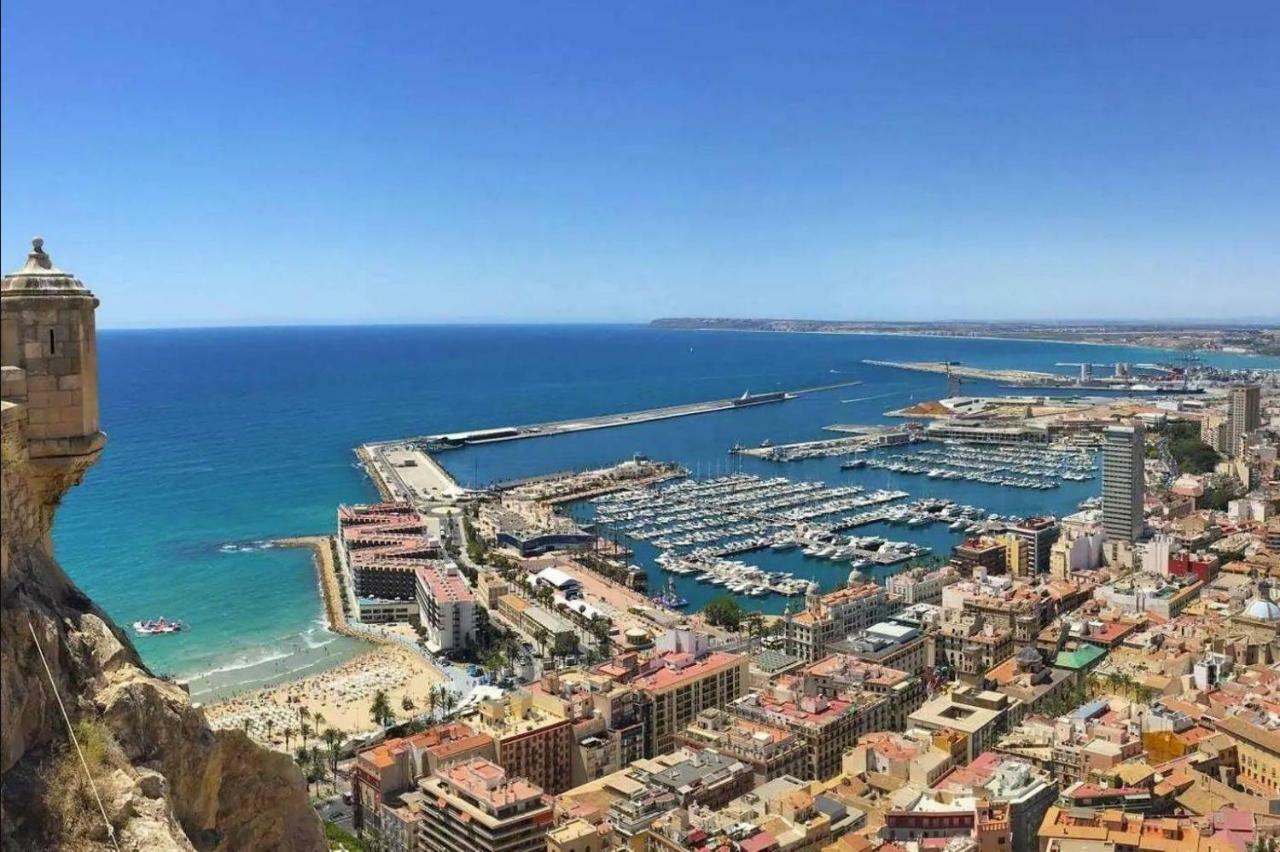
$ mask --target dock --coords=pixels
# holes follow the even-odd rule
[[[612,428],[681,417],[747,408],[759,405],[779,403],[804,395],[857,385],[860,381],[847,381],[839,383],[789,390],[754,394],[746,393],[738,397],[626,412],[518,426],[486,428],[408,438],[374,444],[365,444],[366,448],[396,444],[419,443],[433,449],[537,438],[590,430]]]
[[[1070,382],[1070,377],[1046,372],[1010,369],[988,369],[969,367],[947,362],[900,362],[865,359],[861,363],[873,366],[887,367],[910,371],[932,373],[974,380],[985,380],[994,381],[1018,387],[1039,386],[1047,382],[1061,383],[1065,384]]]
[[[867,426],[851,424],[834,424],[823,427],[825,431],[840,433],[845,437],[821,439],[751,448],[734,448],[734,453],[772,461],[788,461],[850,454],[859,450],[909,443],[913,439],[914,431],[904,426]]]

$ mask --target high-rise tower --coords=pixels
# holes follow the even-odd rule
[[[1245,435],[1258,429],[1261,423],[1260,398],[1260,386],[1255,384],[1231,386],[1229,397],[1228,434],[1227,456],[1238,457],[1242,451],[1242,441]]]
[[[1133,542],[1141,535],[1143,526],[1144,470],[1144,431],[1142,425],[1112,426],[1104,430],[1102,469],[1103,523],[1105,539]]]

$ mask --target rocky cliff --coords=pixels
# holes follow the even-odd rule
[[[112,838],[122,850],[324,850],[322,825],[310,806],[303,778],[289,757],[258,747],[239,731],[213,732],[181,687],[151,675],[125,633],[70,580],[53,558],[49,535],[57,503],[97,455],[79,466],[33,457],[28,448],[24,407],[5,402],[3,408],[0,525],[0,805],[0,846],[4,849],[112,849]],[[85,760],[73,748],[54,690],[61,696]],[[100,795],[101,808],[85,780],[86,765]],[[5,387],[24,379],[6,366]]]

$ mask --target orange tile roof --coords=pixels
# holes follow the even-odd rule
[[[735,665],[746,658],[740,655],[713,651],[700,659],[681,668],[673,668],[665,665],[649,673],[637,677],[631,682],[636,688],[654,690],[660,690],[691,682],[716,673],[722,669]],[[658,660],[666,659],[659,656]]]

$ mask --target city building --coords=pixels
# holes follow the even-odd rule
[[[572,720],[536,705],[531,689],[520,689],[497,698],[482,698],[477,709],[463,720],[476,731],[491,736],[495,744],[495,762],[512,776],[527,780],[551,795],[567,789],[572,785],[572,768],[575,740]]]
[[[1167,619],[1177,616],[1194,600],[1199,596],[1203,584],[1192,574],[1163,576],[1155,574],[1136,573],[1097,587],[1094,591],[1094,597],[1112,609],[1125,613],[1151,613]]]
[[[416,594],[419,612],[419,622],[426,631],[426,647],[433,653],[447,653],[466,648],[474,641],[476,628],[475,597],[458,568],[452,562],[415,568],[416,582]]]
[[[1014,656],[986,673],[984,683],[988,688],[1005,694],[1018,702],[1021,712],[1036,712],[1067,695],[1077,680],[1074,671],[1046,666],[1040,651],[1029,645],[1018,650]]]
[[[1048,809],[1038,830],[1039,852],[1095,852],[1100,849],[1130,852],[1169,852],[1174,849],[1190,852],[1226,852],[1237,847],[1229,843],[1212,844],[1190,820],[1171,817],[1154,818],[1113,809],[1064,808],[1054,805]]]
[[[909,714],[922,705],[926,697],[923,683],[919,677],[910,673],[865,660],[849,654],[837,653],[824,658],[802,669],[801,674],[819,694],[834,697],[851,690],[868,692],[885,696],[889,701],[887,727],[902,729]]]
[[[576,668],[542,674],[541,682],[529,688],[535,706],[572,721],[575,741],[572,763],[571,785],[575,787],[619,770],[644,756],[645,743],[642,698],[632,687],[600,674]]]
[[[1272,799],[1280,798],[1280,733],[1260,726],[1239,717],[1227,717],[1218,721],[1216,727],[1218,731],[1227,735],[1236,745],[1238,757],[1238,781],[1256,795]]]
[[[758,784],[783,775],[801,775],[807,768],[807,756],[803,744],[795,734],[781,727],[739,718],[719,709],[708,709],[701,712],[695,720],[674,738],[677,746],[694,750],[711,749],[726,757],[739,761],[751,768]]]
[[[1145,492],[1144,469],[1144,429],[1139,423],[1131,426],[1107,426],[1103,432],[1102,472],[1103,528],[1106,539],[1130,543],[1136,542],[1143,530],[1143,501]]]
[[[1030,517],[1019,523],[1009,526],[1007,532],[1009,536],[1020,542],[1019,575],[1048,573],[1050,565],[1050,554],[1052,546],[1058,539],[1060,531],[1059,526],[1055,519],[1047,517]]]
[[[388,502],[371,505],[341,506],[337,510],[339,555],[344,571],[351,577],[354,594],[360,598],[412,601],[416,598],[415,569],[428,566],[443,554],[437,530],[407,502]]]
[[[1017,701],[1002,693],[980,690],[961,684],[927,702],[908,717],[909,724],[931,730],[956,731],[966,738],[966,751],[969,761],[990,747],[1010,724],[1010,713],[1016,709]]]
[[[1200,437],[1202,442],[1208,445],[1221,455],[1230,455],[1231,440],[1230,435],[1229,417],[1211,411],[1205,415],[1201,421]]]
[[[492,759],[495,755],[494,740],[462,723],[456,722],[437,726],[424,732],[408,737],[390,739],[357,754],[351,773],[354,819],[357,829],[363,825],[366,814],[377,816],[380,807],[397,795],[411,790],[418,779],[451,762],[477,756]]]
[[[967,614],[953,610],[946,610],[947,617],[934,633],[935,650],[934,657],[936,664],[945,665],[960,679],[975,684],[980,681],[981,675],[1013,655],[1014,649],[1013,633],[1010,629],[998,627],[984,616]]]
[[[923,567],[913,567],[887,578],[885,586],[887,593],[901,599],[906,606],[922,603],[935,604],[940,601],[943,587],[959,579],[960,575],[953,565],[947,564],[933,570],[929,570]]]
[[[866,691],[852,689],[836,692],[831,696],[820,694],[813,678],[784,675],[767,689],[751,693],[734,702],[729,711],[742,718],[784,728],[796,734],[804,745],[808,758],[808,767],[800,776],[818,781],[840,773],[842,756],[864,733],[890,728],[891,702],[886,696]]]
[[[1260,394],[1260,386],[1255,384],[1232,386],[1229,392],[1228,427],[1228,456],[1239,457],[1243,455],[1245,446],[1245,436],[1259,428],[1261,423]]]
[[[863,776],[870,771],[916,785],[923,788],[932,786],[957,765],[948,747],[940,747],[934,742],[935,732],[918,729],[911,729],[901,733],[890,731],[872,732],[860,737],[857,745],[845,753],[842,760],[842,771],[849,776]]]
[[[934,795],[949,797],[954,801],[971,797],[977,802],[983,801],[1004,807],[1007,815],[1010,852],[1035,852],[1038,844],[1037,832],[1043,818],[1058,796],[1058,784],[1047,774],[1038,770],[1026,761],[1005,758],[993,752],[985,752],[965,767],[957,768],[935,785]],[[996,847],[1003,846],[997,839]]]
[[[502,595],[498,598],[497,613],[514,627],[525,634],[539,640],[544,652],[559,647],[574,647],[578,640],[578,632],[573,623],[566,618],[516,594],[512,593]]]
[[[984,569],[987,575],[1005,574],[1007,563],[1007,549],[1005,544],[994,538],[988,537],[968,538],[959,544],[953,546],[951,554],[951,563],[962,576],[972,576],[977,568]]]
[[[806,610],[797,614],[784,612],[784,653],[811,663],[825,656],[828,643],[842,640],[883,620],[889,614],[889,603],[885,589],[873,582],[844,588],[825,595],[808,595]]]
[[[744,694],[748,681],[749,658],[743,655],[707,651],[698,656],[687,651],[665,651],[643,661],[634,652],[620,655],[595,670],[630,686],[639,694],[646,739],[645,756],[660,755],[673,749],[676,735],[682,731],[706,708],[723,708]]]
[[[514,550],[522,557],[533,557],[553,551],[590,549],[595,541],[595,536],[582,530],[568,518],[550,515],[534,518],[508,508],[490,508],[481,514],[481,530],[489,534],[499,547],[508,547]]]
[[[419,848],[425,852],[542,852],[546,847],[546,835],[552,824],[552,809],[538,786],[521,777],[511,775],[492,762],[478,757],[444,767],[420,782],[423,809],[418,826]]]
[[[582,819],[574,819],[549,831],[547,835],[547,852],[604,852],[605,846],[604,836],[597,827]]]
[[[925,632],[924,625],[912,619],[897,616],[878,623],[844,640],[828,643],[828,650],[915,675],[923,673],[931,661],[930,647],[934,640]]]

